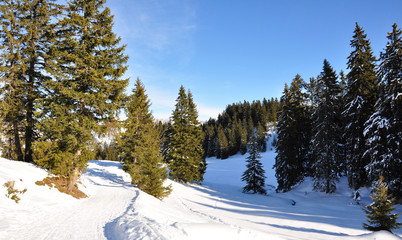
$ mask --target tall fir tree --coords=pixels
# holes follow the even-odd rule
[[[204,136],[198,118],[198,114],[191,93],[186,94],[184,87],[180,86],[179,95],[176,101],[176,107],[172,114],[171,121],[165,133],[165,142],[163,147],[164,159],[168,165],[170,170],[169,174],[174,180],[185,183],[190,182],[202,182],[206,167],[204,152],[202,145]]]
[[[54,77],[44,83],[44,89],[48,96],[42,104],[42,120],[39,125],[42,135],[41,141],[36,146],[41,153],[36,160],[37,163],[49,169],[56,174],[66,176],[69,180],[68,189],[71,191],[77,180],[78,172],[85,169],[87,161],[93,157],[91,147],[94,133],[103,131],[106,122],[115,119],[124,99],[123,92],[129,80],[121,79],[127,67],[126,64],[128,57],[124,55],[125,46],[120,45],[120,38],[112,31],[113,19],[110,9],[104,6],[105,0],[70,0],[66,9],[65,17],[60,22],[60,28],[57,32],[57,43],[52,46],[51,53],[56,59],[48,62],[46,70]]]
[[[6,115],[5,122],[10,122],[13,129],[18,129],[18,133],[25,142],[24,154],[22,154],[22,146],[16,133],[14,133],[14,139],[15,147],[19,161],[24,155],[24,161],[32,162],[32,143],[35,139],[35,110],[40,99],[44,97],[42,83],[51,77],[46,72],[45,66],[52,56],[49,52],[52,44],[54,44],[54,30],[57,24],[57,18],[60,16],[61,6],[56,4],[54,0],[37,0],[33,1],[3,1],[1,5],[1,21],[3,29],[1,36],[8,51],[4,52],[2,58],[5,59],[6,55],[14,57],[12,61],[5,61],[3,67],[9,68],[4,70],[10,81],[12,78],[13,84],[6,83],[5,94],[7,98],[8,109],[14,109]],[[17,119],[25,124],[20,126],[12,122]],[[12,96],[17,96],[19,98],[11,101]]]
[[[25,40],[24,35],[25,28],[23,20],[25,15],[24,2],[21,0],[0,1],[0,22],[1,26],[0,37],[0,76],[1,86],[0,95],[1,99],[0,104],[1,109],[0,114],[4,126],[4,135],[10,139],[8,149],[8,156],[23,162],[24,158],[21,142],[20,132],[24,131],[22,123],[24,119],[24,98],[25,94],[24,89],[24,75],[26,71],[26,65],[23,56],[23,49]]]
[[[292,107],[292,101],[290,90],[286,83],[281,100],[284,104],[280,113],[277,126],[277,134],[278,136],[276,146],[276,151],[277,155],[275,158],[275,163],[273,168],[275,168],[275,173],[278,183],[277,191],[283,191],[285,192],[290,190],[292,186],[303,180],[303,164],[297,160],[297,130],[296,121],[293,114],[294,114]]]
[[[56,20],[60,17],[62,5],[57,4],[55,0],[36,0],[34,1],[25,1],[25,8],[27,11],[23,23],[27,30],[25,38],[26,42],[25,41],[26,46],[24,50],[24,55],[27,61],[26,64],[27,66],[25,80],[25,87],[26,101],[25,106],[26,110],[25,117],[25,152],[24,156],[26,162],[33,162],[33,154],[32,143],[36,140],[35,131],[36,133],[35,123],[38,121],[35,117],[35,112],[36,106],[41,99],[46,97],[43,93],[43,82],[50,80],[52,79],[46,72],[46,67],[47,63],[53,57],[50,53],[51,48],[55,43],[55,30],[58,24]]]
[[[249,143],[249,155],[246,162],[247,162],[246,169],[242,176],[242,181],[246,181],[246,185],[247,186],[243,187],[243,192],[250,192],[262,194],[266,194],[265,185],[265,171],[260,160],[261,156],[260,155],[260,147],[256,137],[252,136]]]
[[[363,227],[368,230],[373,231],[378,231],[385,230],[390,232],[394,229],[398,229],[402,224],[397,222],[398,217],[400,213],[394,214],[393,212],[395,209],[394,205],[395,199],[388,193],[388,189],[386,183],[384,183],[382,175],[380,176],[376,186],[374,188],[374,193],[370,196],[373,201],[371,205],[365,206],[363,210],[366,214],[368,223],[363,223]]]
[[[340,158],[341,153],[340,142],[341,136],[340,117],[341,111],[339,98],[341,90],[337,82],[337,77],[335,72],[332,68],[327,60],[324,60],[323,70],[317,81],[316,90],[317,106],[315,111],[312,116],[313,122],[312,134],[313,136],[311,140],[313,156],[312,166],[314,179],[314,189],[328,193],[334,192],[336,188],[336,183],[342,173]]]
[[[373,181],[382,175],[392,195],[399,199],[402,199],[402,151],[401,149],[402,143],[402,46],[401,31],[395,23],[392,30],[387,36],[388,40],[385,51],[381,53],[378,74],[380,78],[379,86],[380,90],[378,100],[376,104],[376,112],[374,112],[365,124],[365,131],[366,143],[368,147],[363,157],[367,158],[371,161],[366,167],[369,175],[369,179]]]
[[[364,136],[364,125],[374,111],[374,106],[377,99],[377,78],[375,70],[375,58],[371,49],[369,40],[361,27],[356,23],[353,39],[351,41],[351,46],[353,50],[348,58],[348,68],[351,71],[347,74],[348,88],[345,98],[346,105],[343,114],[347,124],[345,128],[344,137],[346,139],[345,146],[347,153],[346,159],[347,163],[347,171],[349,186],[356,190],[364,185],[368,184],[367,173],[364,167],[369,163],[369,159],[362,156],[366,150],[366,139]]]
[[[124,163],[122,168],[131,174],[132,184],[136,184],[138,188],[155,197],[161,199],[169,194],[170,188],[163,185],[167,177],[167,169],[162,164],[163,159],[160,150],[160,143],[159,132],[151,112],[149,108],[151,104],[148,97],[145,93],[145,89],[141,81],[137,78],[133,93],[126,105],[127,118],[124,122],[124,127],[125,131],[122,132],[119,144],[119,148],[121,152],[121,157]]]

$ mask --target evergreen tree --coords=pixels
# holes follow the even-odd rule
[[[264,127],[259,122],[257,129],[257,143],[259,147],[260,152],[266,152],[267,148],[266,143],[266,133]]]
[[[46,68],[47,62],[51,60],[53,56],[50,52],[51,48],[55,43],[55,35],[54,29],[57,28],[57,22],[55,22],[61,13],[61,6],[57,4],[55,0],[37,0],[33,1],[25,1],[26,16],[25,17],[23,23],[26,29],[24,56],[26,60],[25,93],[25,107],[26,111],[25,116],[25,162],[33,162],[32,151],[32,144],[36,137],[35,130],[35,124],[37,120],[35,117],[35,106],[41,98],[46,98],[43,94],[43,82],[52,79],[46,72]]]
[[[24,77],[26,65],[23,56],[24,37],[23,33],[25,29],[23,21],[25,12],[23,5],[23,1],[15,0],[1,1],[0,6],[0,22],[1,26],[0,37],[0,77],[1,87],[0,94],[1,98],[0,105],[1,109],[0,114],[3,123],[6,125],[4,129],[4,135],[13,140],[8,142],[11,144],[7,147],[10,151],[9,157],[14,156],[19,161],[23,161],[24,157],[21,145],[20,133],[23,127],[22,123],[24,119]],[[13,150],[14,154],[10,154]]]
[[[247,154],[247,149],[248,137],[247,130],[246,128],[242,126],[241,129],[241,139],[240,148],[240,152],[243,156],[246,152]]]
[[[374,105],[377,99],[377,79],[375,71],[375,59],[371,49],[369,40],[361,27],[356,23],[355,33],[351,42],[351,46],[353,50],[348,58],[348,68],[351,71],[347,74],[348,88],[345,98],[346,105],[344,113],[344,118],[347,123],[345,129],[344,138],[346,139],[345,146],[347,153],[347,170],[349,186],[356,190],[368,183],[365,167],[369,161],[368,157],[363,158],[363,154],[366,150],[366,139],[363,134],[364,130],[364,124],[369,118],[374,111]]]
[[[66,9],[65,17],[60,22],[60,28],[57,32],[57,43],[52,46],[51,53],[55,59],[47,63],[47,70],[53,77],[43,83],[47,96],[42,103],[41,121],[39,125],[42,135],[41,142],[37,143],[36,148],[43,154],[38,154],[37,163],[51,170],[55,174],[62,175],[69,178],[68,189],[71,191],[77,180],[78,172],[85,169],[87,161],[92,157],[92,150],[93,134],[103,130],[104,123],[115,118],[124,98],[123,92],[127,84],[128,80],[121,79],[126,69],[127,58],[124,54],[125,46],[119,45],[121,39],[112,32],[113,20],[110,9],[104,6],[105,1],[93,0],[70,0]]]
[[[218,153],[217,158],[226,159],[229,157],[229,144],[227,138],[221,125],[219,125],[218,130],[218,138],[217,149]]]
[[[134,91],[126,106],[127,118],[124,122],[125,131],[122,133],[119,145],[121,150],[121,156],[124,163],[122,168],[131,174],[132,183],[145,192],[157,198],[161,199],[169,194],[170,188],[163,186],[164,180],[167,179],[167,169],[162,166],[162,157],[160,153],[160,142],[159,133],[152,115],[150,111],[150,102],[141,81],[137,78]]]
[[[198,114],[190,92],[187,95],[182,85],[176,102],[176,106],[171,118],[171,122],[166,131],[164,148],[163,150],[165,162],[167,162],[170,170],[169,174],[174,180],[185,183],[190,182],[202,182],[206,167],[204,152],[202,146],[203,138],[202,129],[198,120]]]
[[[275,168],[275,175],[277,179],[278,183],[277,190],[286,192],[290,190],[292,186],[303,180],[302,168],[302,164],[296,160],[297,154],[296,144],[297,144],[296,128],[296,124],[294,116],[293,117],[294,112],[292,110],[291,103],[290,91],[286,83],[281,99],[284,103],[278,119],[277,131],[278,139],[277,137],[276,150],[277,155],[275,158],[275,163],[273,168]]]
[[[249,155],[247,159],[246,171],[242,174],[242,181],[246,181],[246,185],[243,189],[243,192],[248,192],[252,191],[253,193],[266,194],[266,190],[264,189],[265,185],[265,172],[263,168],[262,164],[259,159],[261,158],[258,144],[257,140],[254,135],[250,140],[249,147]]]
[[[198,112],[191,93],[188,89],[188,113],[189,125],[188,127],[190,131],[191,135],[191,140],[188,144],[188,147],[193,150],[189,156],[193,162],[193,166],[199,170],[194,172],[196,173],[195,177],[195,181],[199,182],[203,182],[203,176],[205,173],[207,165],[205,158],[205,154],[202,143],[204,138],[204,134],[202,130],[201,124],[198,119]]]
[[[3,1],[0,6],[2,31],[0,35],[6,50],[2,55],[4,72],[8,79],[4,90],[5,96],[3,103],[7,104],[8,113],[4,112],[5,117],[4,120],[10,124],[9,129],[14,129],[14,140],[18,158],[21,161],[23,156],[25,161],[32,162],[32,143],[35,138],[35,105],[38,99],[43,98],[42,84],[44,80],[50,78],[45,69],[46,62],[53,57],[49,53],[51,45],[54,44],[54,37],[53,30],[57,24],[55,20],[60,14],[61,5],[55,4],[55,0],[20,1]],[[24,154],[22,154],[22,148],[19,134],[24,135],[23,139],[25,142]],[[18,122],[25,124],[15,124],[16,118]]]
[[[368,224],[364,222],[363,226],[366,230],[375,231],[385,230],[391,232],[391,230],[400,228],[402,224],[397,222],[399,214],[395,214],[391,213],[395,210],[394,203],[395,199],[388,194],[388,190],[387,185],[383,182],[383,178],[384,177],[380,176],[377,186],[374,187],[374,193],[370,196],[373,201],[372,205],[365,206],[363,210],[366,214]]]
[[[365,133],[367,149],[363,157],[371,160],[367,167],[370,180],[378,179],[381,174],[384,178],[384,180],[392,194],[399,199],[402,198],[402,152],[401,148],[402,144],[402,99],[400,94],[402,93],[402,46],[401,31],[394,23],[393,30],[388,35],[388,41],[385,52],[381,53],[378,75],[381,77],[379,85],[380,91],[378,100],[376,104],[377,111],[372,114],[365,125]]]
[[[310,124],[308,119],[308,113],[305,106],[306,102],[306,96],[302,91],[302,87],[304,82],[300,75],[296,75],[291,84],[290,89],[286,84],[281,101],[283,104],[282,110],[279,117],[277,128],[278,138],[276,146],[276,153],[277,151],[276,161],[274,166],[278,183],[277,190],[286,192],[290,190],[292,186],[302,181],[309,165],[309,157],[308,155],[310,151],[309,146]]]
[[[312,117],[313,119],[313,129],[312,127],[313,136],[311,141],[314,159],[313,162],[314,189],[328,193],[334,192],[336,188],[336,184],[341,174],[340,154],[341,150],[339,145],[341,137],[340,120],[339,118],[341,111],[339,107],[339,97],[341,90],[337,82],[337,76],[327,60],[324,60],[323,72],[321,74],[318,79],[316,89],[317,107]]]

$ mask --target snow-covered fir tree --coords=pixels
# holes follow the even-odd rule
[[[311,145],[312,143],[313,158],[312,165],[314,180],[314,189],[328,193],[334,192],[336,188],[336,184],[341,174],[341,168],[342,164],[340,161],[340,141],[342,132],[340,126],[340,115],[341,111],[339,99],[341,89],[337,82],[337,77],[335,72],[332,68],[327,60],[324,61],[323,71],[317,80],[316,91],[317,106],[312,118],[313,119],[312,136]]]
[[[381,175],[384,177],[384,182],[387,183],[389,189],[392,194],[400,200],[402,197],[402,152],[401,148],[402,144],[402,46],[401,31],[395,23],[392,30],[387,36],[388,42],[384,52],[381,53],[378,74],[380,76],[379,89],[380,87],[379,97],[376,106],[377,110],[371,116],[365,124],[365,131],[366,141],[368,148],[363,157],[370,159],[370,163],[366,167],[369,175],[369,179],[373,181]]]
[[[385,230],[390,232],[394,229],[400,228],[402,224],[397,222],[398,217],[399,213],[396,214],[392,212],[395,210],[394,203],[395,199],[388,193],[388,189],[386,184],[383,180],[383,176],[380,176],[376,186],[374,188],[374,193],[370,196],[373,201],[373,203],[367,206],[363,209],[366,214],[368,223],[363,223],[363,227],[371,231],[378,231]]]
[[[356,23],[353,39],[351,41],[351,46],[353,50],[348,58],[348,68],[351,71],[347,74],[348,90],[345,97],[346,106],[343,113],[344,119],[347,123],[344,132],[344,138],[346,139],[345,146],[347,153],[346,159],[347,163],[347,170],[349,186],[355,190],[368,183],[367,174],[365,167],[369,161],[367,157],[363,159],[363,155],[366,150],[366,140],[364,136],[364,124],[369,118],[374,111],[374,106],[377,99],[377,78],[375,70],[375,58],[371,49],[369,40],[361,27]]]
[[[260,151],[260,147],[257,140],[255,136],[252,136],[248,145],[249,151],[248,150],[249,155],[247,159],[246,171],[242,174],[242,181],[246,181],[246,185],[247,186],[243,187],[243,192],[250,192],[262,194],[266,194],[265,185],[265,172],[262,165],[261,161],[259,160],[261,157],[259,153]]]

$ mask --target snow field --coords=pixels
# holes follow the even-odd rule
[[[356,205],[351,198],[352,192],[347,186],[346,178],[341,179],[334,194],[328,194],[312,191],[313,183],[311,179],[307,179],[288,193],[275,193],[276,181],[273,167],[275,154],[268,143],[268,152],[262,154],[262,163],[266,172],[267,195],[243,194],[241,176],[245,169],[247,155],[236,155],[224,160],[213,158],[207,159],[208,167],[202,185],[182,184],[168,180],[165,184],[171,184],[173,188],[172,194],[161,201],[139,190],[130,184],[130,176],[122,170],[119,163],[108,161],[90,161],[86,174],[81,175],[81,188],[90,198],[78,200],[53,188],[35,185],[34,181],[41,180],[47,176],[47,172],[31,164],[0,159],[0,240],[21,239],[27,240],[48,239],[107,239],[111,240],[130,239],[201,239],[205,240],[240,239],[326,239],[402,239],[402,229],[396,230],[394,234],[383,232],[372,233],[362,228],[365,216],[361,205]],[[17,204],[12,200],[5,197],[6,189],[1,185],[13,179],[17,190],[28,189],[21,197],[21,201]],[[362,204],[371,203],[369,189],[360,189]],[[396,212],[402,212],[402,205],[397,205]]]

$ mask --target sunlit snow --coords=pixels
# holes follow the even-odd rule
[[[273,168],[275,154],[269,142],[268,152],[262,154],[262,162],[266,171],[268,195],[243,194],[241,188],[245,185],[240,179],[245,167],[245,159],[247,155],[236,155],[225,160],[211,158],[207,159],[208,167],[203,185],[187,185],[168,181],[173,187],[173,193],[161,202],[130,185],[130,176],[122,171],[119,163],[108,161],[90,161],[86,174],[82,174],[80,187],[90,198],[78,200],[48,187],[38,186],[33,183],[47,176],[45,171],[30,164],[0,159],[0,239],[66,239],[70,240],[77,239],[204,239],[208,240],[219,239],[341,239],[402,239],[402,229],[396,230],[394,235],[387,232],[372,233],[362,228],[365,217],[361,205],[357,205],[352,198],[352,191],[348,188],[346,179],[342,178],[335,193],[330,195],[312,191],[312,181],[308,179],[287,193],[275,193],[276,181]],[[1,185],[10,180],[14,180],[16,189],[27,189],[26,193],[21,195],[21,200],[18,204],[5,196],[7,190]],[[361,204],[370,204],[369,189],[360,189]],[[402,206],[397,205],[396,212],[401,212]]]

